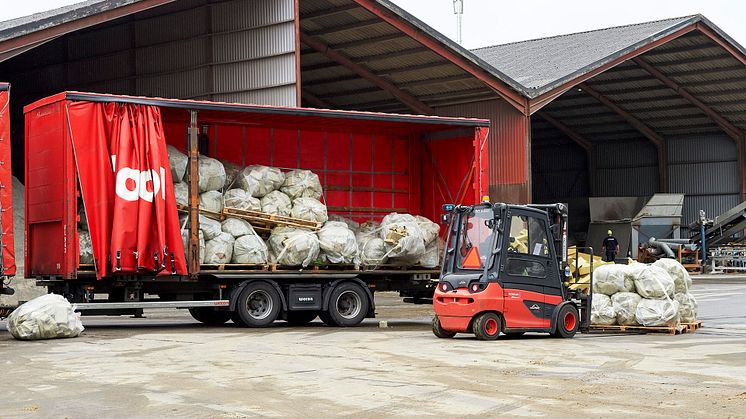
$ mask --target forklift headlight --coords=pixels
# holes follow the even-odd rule
[[[450,290],[451,289],[451,285],[447,282],[441,282],[438,286],[439,290],[442,292],[446,292]]]
[[[477,293],[482,291],[486,288],[486,284],[479,282],[475,282],[471,284],[470,284],[469,288],[468,288],[471,293]]]
[[[477,283],[473,284],[472,283],[471,290],[473,292],[478,292],[479,290],[479,284],[475,284]]]

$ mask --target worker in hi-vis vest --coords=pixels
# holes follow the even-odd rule
[[[607,230],[607,237],[603,241],[602,247],[605,256],[604,259],[607,262],[613,262],[616,258],[616,256],[619,250],[619,243],[613,235],[612,230]]]

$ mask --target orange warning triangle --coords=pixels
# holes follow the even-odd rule
[[[467,254],[464,260],[463,265],[464,268],[472,269],[475,268],[481,268],[482,264],[481,265],[481,260],[478,249],[477,247],[472,247]]]

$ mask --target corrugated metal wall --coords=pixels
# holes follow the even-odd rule
[[[10,80],[21,98],[36,98],[67,89],[112,93],[293,106],[297,105],[296,86],[294,0],[233,0],[208,4],[203,0],[182,0],[175,3],[72,34],[30,51],[1,65],[3,80]]]
[[[669,177],[669,190],[672,192],[685,193],[682,224],[686,225],[698,218],[698,214],[700,209],[705,211],[708,218],[714,218],[740,203],[740,192],[736,149],[734,141],[726,135],[715,135],[712,134],[668,139]]]
[[[503,100],[490,100],[450,106],[437,109],[439,115],[448,116],[470,117],[488,119],[492,122],[489,135],[489,178],[491,199],[495,201],[517,203],[525,203],[530,202],[531,198],[529,174],[530,166],[529,119]]]
[[[593,196],[651,196],[657,192],[659,184],[657,153],[656,149],[648,140],[639,140],[637,141],[611,142],[597,142],[594,151],[596,158],[596,169]]]

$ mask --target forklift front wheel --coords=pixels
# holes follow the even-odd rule
[[[557,319],[556,320],[556,330],[553,334],[554,337],[565,338],[573,338],[578,329],[579,323],[578,311],[572,304],[566,304],[559,310]]]
[[[439,338],[453,338],[457,333],[449,331],[443,329],[437,316],[434,316],[432,323],[432,330],[434,335]]]
[[[477,316],[473,323],[472,329],[476,337],[480,340],[496,340],[499,336],[501,331],[502,325],[500,317],[496,313],[487,312]]]

